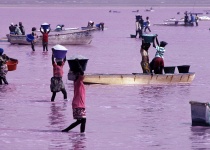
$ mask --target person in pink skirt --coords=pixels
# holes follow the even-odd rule
[[[72,123],[70,126],[63,130],[61,131],[63,132],[67,132],[75,127],[80,124],[81,124],[80,128],[80,132],[83,133],[85,132],[86,118],[85,100],[85,87],[83,82],[84,76],[84,72],[81,67],[78,60],[77,59],[78,65],[77,69],[72,73],[75,75],[74,86],[74,94],[72,104],[73,114],[73,118],[76,119],[76,122]]]

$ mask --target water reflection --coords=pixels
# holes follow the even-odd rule
[[[65,102],[61,103],[59,103],[53,102],[51,105],[50,109],[51,111],[49,115],[49,121],[51,125],[58,125],[64,123],[64,118],[65,118],[64,116],[66,115],[63,114],[66,109],[66,105],[67,106]]]
[[[189,138],[192,143],[191,146],[193,150],[209,150],[210,145],[209,141],[210,137],[210,127],[198,126],[192,126],[191,129],[191,134]]]
[[[76,132],[78,133],[74,132],[76,133],[71,134],[73,133],[69,134],[69,141],[71,144],[71,148],[69,149],[76,150],[85,150],[86,148],[86,138],[85,134],[80,133]]]

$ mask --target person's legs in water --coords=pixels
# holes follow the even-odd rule
[[[2,80],[3,80],[1,76],[0,78],[0,85],[2,85]]]
[[[44,47],[46,47],[46,51],[48,51],[48,42],[46,42],[46,46]]]
[[[56,92],[52,92],[51,102],[53,102],[55,100]]]
[[[67,93],[65,88],[63,89],[61,89],[61,91],[63,94],[64,99],[67,99]]]
[[[4,84],[8,84],[8,80],[7,82],[6,77],[2,77],[2,79],[4,83]]]
[[[43,42],[42,44],[43,48],[43,53],[45,50],[45,43]]]
[[[80,132],[83,133],[85,132],[86,120],[86,118],[82,118],[81,120],[82,122],[80,128]]]
[[[33,51],[35,51],[34,46],[34,42],[32,41],[31,43],[31,47]]]
[[[81,118],[83,119],[77,119],[77,121],[73,123],[68,127],[65,129],[61,131],[63,132],[67,132],[77,126],[77,125],[81,124],[80,131],[82,134],[85,130],[86,118]]]

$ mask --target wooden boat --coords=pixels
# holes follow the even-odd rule
[[[110,85],[108,84],[123,85],[133,85],[137,84],[141,85],[150,84],[164,84],[183,83],[191,83],[193,80],[195,76],[195,73],[188,73],[170,74],[152,74],[134,73],[132,74],[85,74],[84,83],[87,84],[105,84]],[[73,79],[73,75],[70,71],[68,74],[68,79],[71,80]]]
[[[49,34],[48,41],[49,41],[48,44],[53,45],[57,44],[66,45],[75,45],[86,44],[90,44],[92,40],[93,36],[92,35],[92,31],[90,30],[80,30],[82,31],[78,31],[58,32],[54,32]],[[23,44],[27,45],[31,43],[26,40],[26,35],[15,35],[7,34],[8,41],[12,44]],[[39,36],[35,39],[36,43],[34,44],[42,44],[42,36],[43,35]]]
[[[209,126],[210,124],[210,105],[207,101],[206,103],[201,102],[191,101],[189,102],[191,105],[191,111],[192,125],[198,125]]]

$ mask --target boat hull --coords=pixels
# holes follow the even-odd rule
[[[139,73],[134,73],[132,74],[85,74],[85,77],[83,82],[86,84],[105,84],[112,85],[110,84],[117,85],[133,85],[138,84],[142,85],[151,84],[164,84],[183,83],[190,83],[194,80],[195,74],[196,73],[192,73],[168,74],[153,74],[155,75]],[[69,73],[68,75],[68,79],[71,80],[72,78],[72,73]]]
[[[91,31],[75,31],[77,32],[66,33],[62,33],[56,32],[58,33],[49,34],[48,40],[48,44],[51,45],[59,44],[64,45],[74,45],[89,44],[91,43],[93,36]],[[31,43],[26,40],[26,35],[15,35],[7,34],[8,41],[12,44],[21,44],[28,45]],[[42,44],[42,36],[38,36],[35,40],[36,41],[35,44]]]

